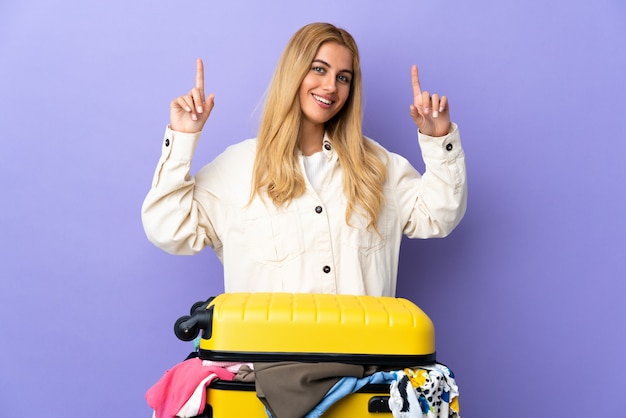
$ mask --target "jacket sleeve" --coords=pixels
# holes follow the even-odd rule
[[[221,245],[209,217],[210,207],[214,198],[207,190],[196,188],[196,180],[190,173],[192,157],[201,133],[189,134],[173,131],[168,126],[164,136],[161,155],[153,179],[151,188],[142,205],[142,221],[145,232],[149,240],[158,247],[171,254],[189,255],[197,253],[207,246],[219,249]]]
[[[452,123],[449,135],[441,137],[432,137],[418,133],[418,139],[426,169],[422,176],[403,158],[397,158],[390,168],[395,181],[394,191],[404,234],[411,238],[427,238],[444,237],[450,234],[459,223],[465,214],[467,201],[467,183],[464,151],[461,146],[459,130],[457,125]]]

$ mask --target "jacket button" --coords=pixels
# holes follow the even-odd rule
[[[446,149],[447,151],[451,151],[453,149],[453,145],[450,143],[446,145]]]
[[[324,148],[328,151],[330,151],[332,147],[331,146],[329,143],[325,143],[324,146]]]
[[[316,206],[315,208],[315,212],[319,214],[323,211],[322,207],[320,206]]]
[[[170,144],[170,141],[168,137],[166,140],[165,138],[165,145],[167,148]]]
[[[331,269],[329,266],[324,266],[323,268],[323,272],[326,273],[330,273]]]

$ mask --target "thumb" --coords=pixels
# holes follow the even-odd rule
[[[215,96],[212,92],[207,98],[205,102],[204,107],[205,108],[207,113],[210,114],[214,106],[214,100]]]
[[[410,114],[412,118],[415,121],[416,125],[421,118],[421,116],[418,109],[415,105],[410,105]]]
[[[203,123],[207,121],[214,107],[214,94],[211,93],[206,99],[204,102],[203,107],[203,112],[199,115],[202,119]]]

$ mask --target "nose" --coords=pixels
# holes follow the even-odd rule
[[[322,87],[325,91],[330,92],[334,92],[336,89],[336,76],[331,74],[327,74],[324,78]]]

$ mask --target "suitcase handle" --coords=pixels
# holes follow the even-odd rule
[[[206,339],[210,339],[212,334],[212,320],[214,305],[208,306],[214,298],[213,297],[204,302],[199,302],[193,305],[191,309],[191,316],[182,316],[174,323],[174,332],[177,338],[183,341],[193,341],[202,329],[202,338]]]
[[[389,396],[374,396],[369,399],[368,405],[368,413],[391,413],[389,406]]]

